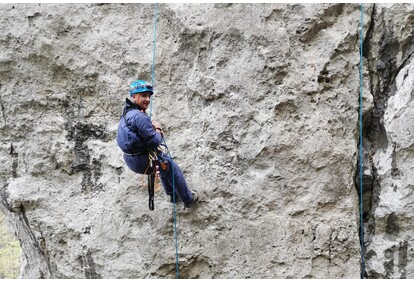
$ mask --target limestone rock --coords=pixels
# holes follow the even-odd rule
[[[153,118],[163,125],[171,153],[182,169],[190,186],[200,192],[200,204],[190,210],[177,207],[180,278],[358,278],[360,274],[359,203],[355,180],[358,174],[359,32],[360,8],[355,4],[181,4],[159,5],[153,110]],[[20,278],[175,278],[174,210],[160,187],[156,194],[154,211],[149,211],[145,177],[133,174],[125,165],[115,141],[117,126],[129,83],[136,78],[151,80],[154,4],[1,4],[0,25],[0,183],[3,209],[21,242],[24,262]],[[412,107],[412,4],[365,4],[364,32],[367,64],[364,73],[364,126],[368,129],[363,146],[369,161],[365,177],[381,189],[367,185],[363,203],[371,203],[371,198],[380,200],[366,209],[365,221],[379,226],[374,234],[366,228],[367,277],[413,277],[411,224],[412,182]],[[383,119],[371,118],[378,112]]]

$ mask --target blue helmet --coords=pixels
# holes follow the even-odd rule
[[[143,80],[137,80],[133,82],[132,82],[130,86],[129,92],[130,96],[131,96],[136,93],[148,92],[152,92],[150,93],[153,94],[153,86],[147,82]]]

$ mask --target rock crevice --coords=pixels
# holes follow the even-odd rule
[[[407,252],[393,252],[403,247],[410,246],[410,237],[405,233],[400,232],[401,217],[406,218],[408,213],[396,210],[396,207],[404,207],[396,203],[405,203],[404,211],[412,206],[401,200],[401,193],[412,187],[410,179],[407,175],[408,156],[412,155],[412,151],[408,145],[402,146],[399,136],[401,127],[410,136],[413,129],[410,121],[401,119],[400,114],[409,118],[412,114],[412,94],[413,88],[409,81],[412,62],[412,50],[414,43],[412,34],[407,37],[400,35],[400,31],[405,28],[404,23],[390,17],[391,11],[408,8],[398,5],[388,9],[382,6],[374,5],[368,36],[364,50],[368,65],[372,99],[372,104],[364,114],[363,136],[363,148],[364,170],[363,174],[365,238],[365,245],[367,265],[366,276],[370,278],[407,278],[407,270],[413,268],[406,262]],[[384,259],[383,265],[378,265],[377,259]],[[413,15],[412,11],[405,17],[409,19]],[[392,119],[398,119],[398,125]],[[403,194],[405,200],[407,196]]]

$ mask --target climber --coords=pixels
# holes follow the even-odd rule
[[[163,140],[163,131],[159,122],[150,120],[145,111],[146,111],[150,104],[150,98],[153,93],[153,87],[145,81],[141,80],[136,80],[130,84],[129,94],[132,100],[126,98],[126,103],[119,124],[117,134],[117,141],[118,145],[124,153],[124,159],[128,167],[133,171],[139,174],[150,174],[152,169],[152,161],[156,164],[166,194],[170,196],[171,202],[178,201],[178,196],[187,208],[191,207],[198,201],[198,193],[195,191],[190,191],[180,168],[168,155],[162,152],[159,148]],[[175,198],[173,195],[173,181],[175,188]],[[172,172],[174,172],[174,181],[172,178]]]

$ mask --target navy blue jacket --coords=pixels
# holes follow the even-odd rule
[[[129,154],[148,152],[148,150],[157,148],[161,144],[162,140],[161,134],[156,132],[149,117],[145,113],[141,111],[140,107],[128,99],[127,98],[123,114],[121,117],[118,128],[117,135],[117,142],[122,151]]]

